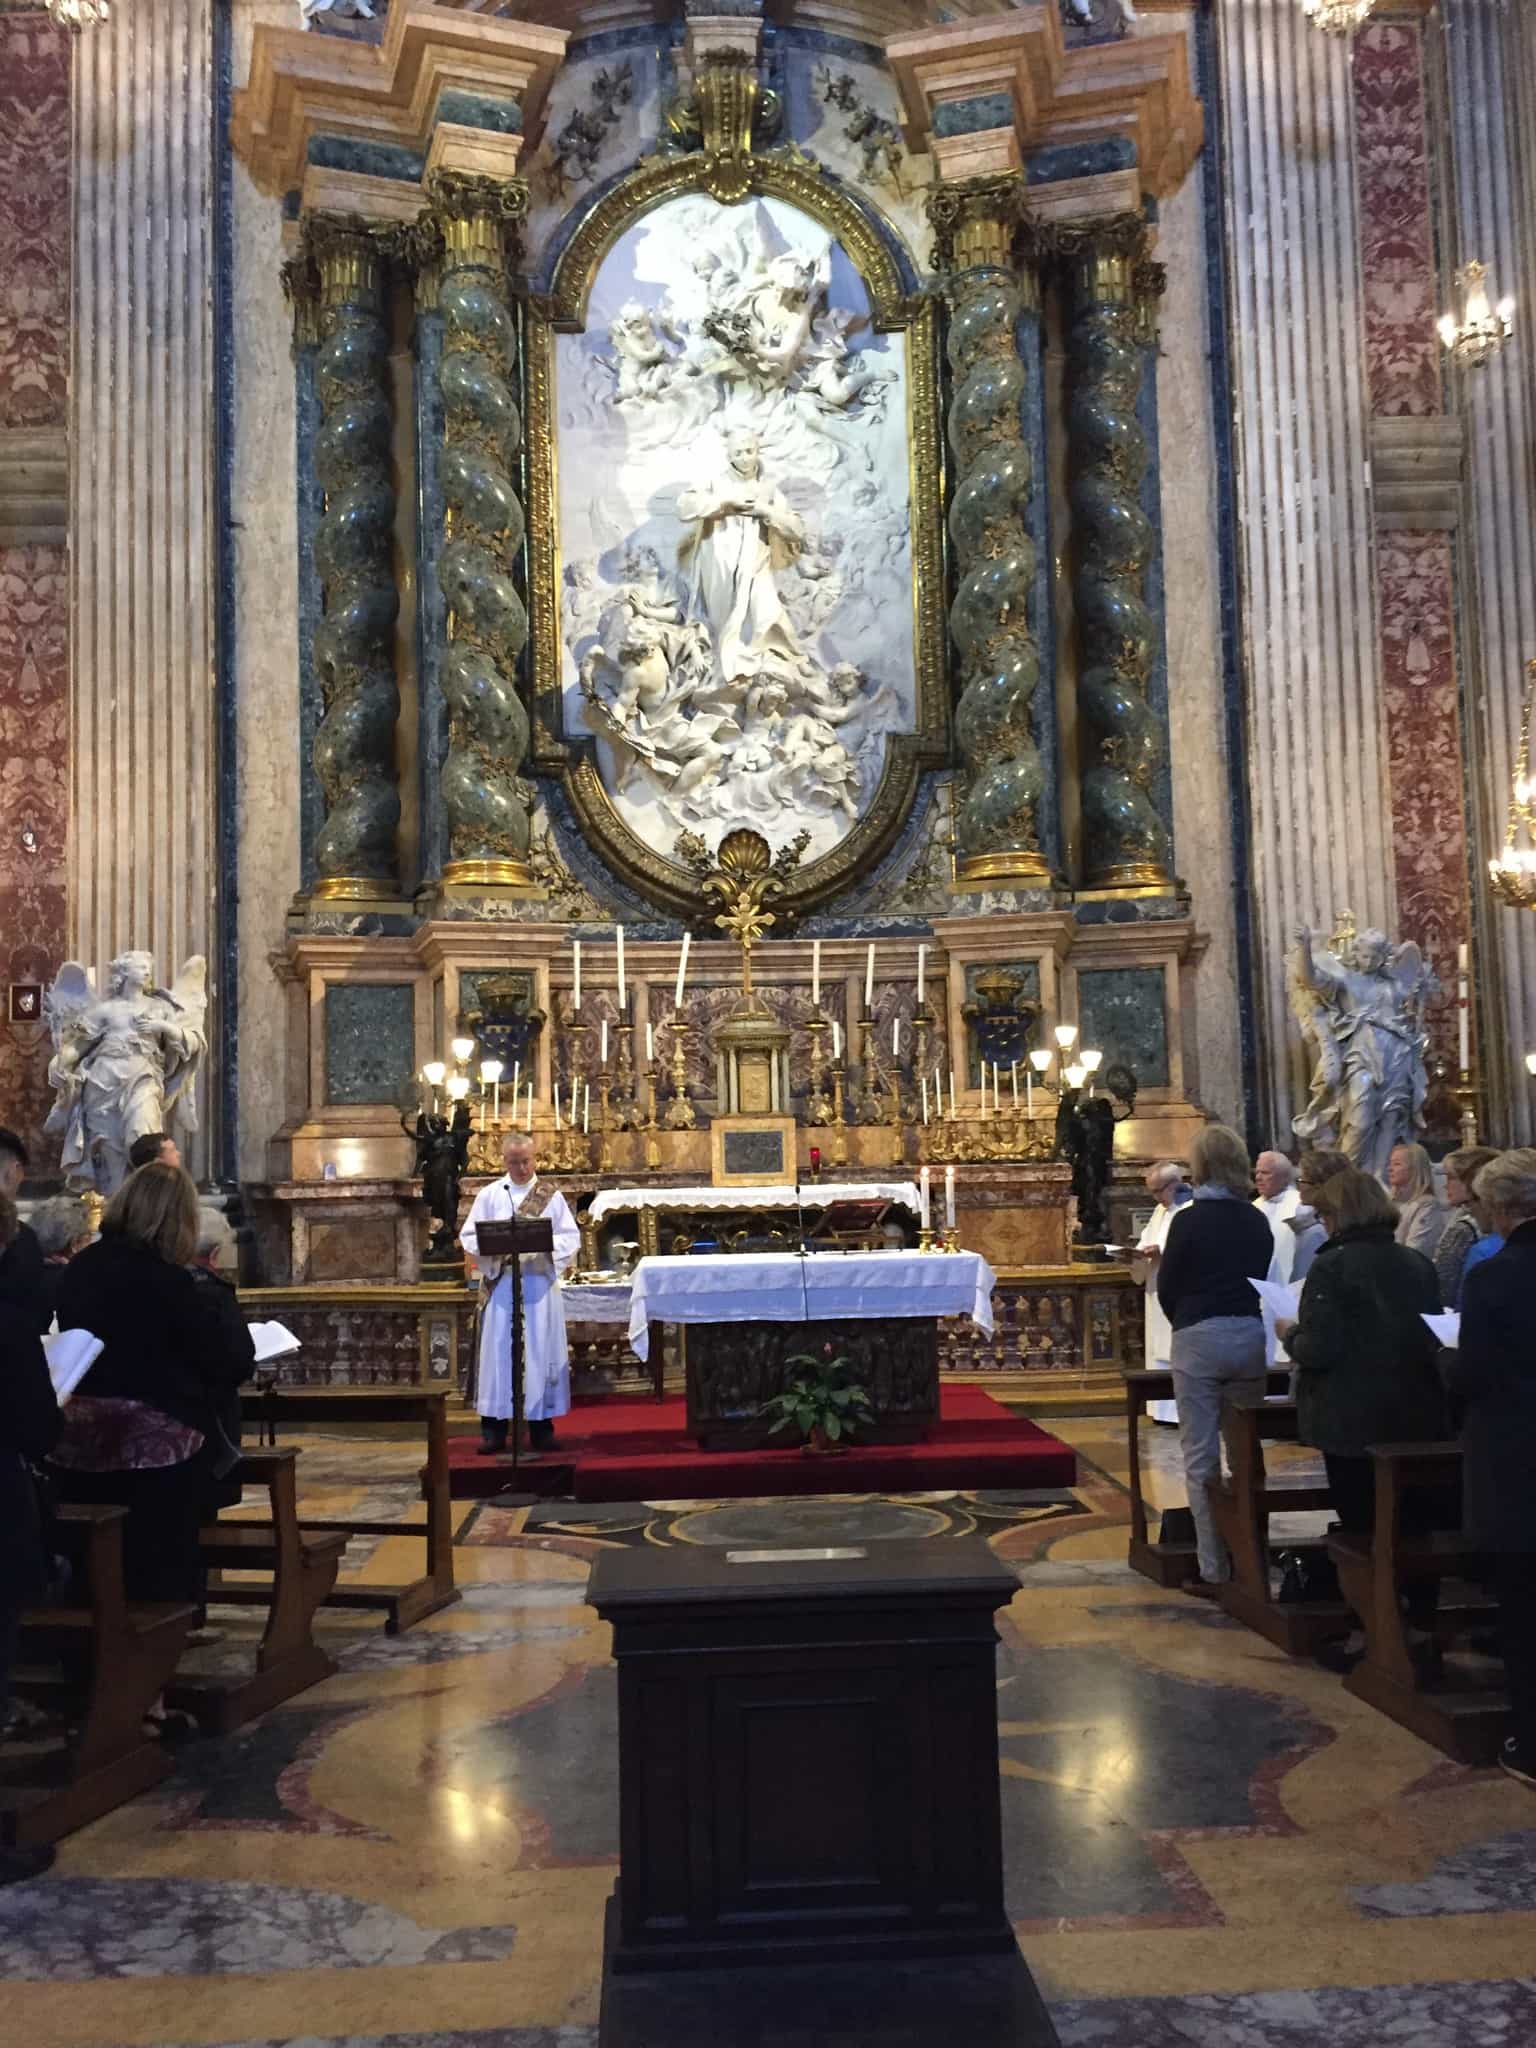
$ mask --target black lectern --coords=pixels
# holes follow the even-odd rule
[[[477,1257],[509,1260],[513,1306],[510,1327],[512,1416],[510,1433],[514,1473],[519,1465],[523,1422],[525,1341],[521,1257],[540,1254],[553,1258],[553,1228],[548,1217],[526,1220],[486,1220],[476,1225]]]

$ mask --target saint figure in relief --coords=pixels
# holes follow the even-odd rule
[[[722,682],[728,688],[768,672],[790,683],[815,670],[801,645],[777,587],[774,572],[788,566],[805,545],[805,525],[778,488],[762,476],[759,436],[749,428],[735,428],[726,437],[727,464],[714,481],[682,490],[677,499],[678,516],[692,528],[679,547],[679,562],[692,581],[697,609],[707,618]]]

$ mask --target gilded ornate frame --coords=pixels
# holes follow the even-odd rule
[[[840,242],[869,293],[875,330],[906,332],[916,725],[912,732],[889,737],[883,773],[869,808],[840,844],[787,877],[782,902],[791,915],[810,910],[848,887],[886,855],[910,814],[922,772],[948,761],[949,731],[938,315],[935,299],[908,291],[889,245],[857,202],[812,159],[794,151],[726,158],[700,153],[650,158],[592,203],[557,260],[548,295],[530,302],[526,330],[527,475],[533,714],[532,769],[560,777],[586,839],[623,880],[665,909],[696,919],[705,908],[696,874],[643,841],[620,816],[602,783],[590,738],[567,743],[563,729],[561,574],[555,421],[555,334],[582,331],[592,284],[608,251],[634,221],[672,198],[703,191],[730,205],[758,196],[777,197],[814,218]]]

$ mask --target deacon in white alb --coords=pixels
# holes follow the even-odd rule
[[[581,1235],[563,1194],[536,1177],[534,1144],[530,1135],[509,1132],[503,1150],[506,1175],[481,1190],[459,1236],[463,1248],[478,1260],[481,1276],[481,1326],[476,1401],[482,1428],[481,1454],[493,1455],[505,1449],[512,1408],[511,1367],[511,1276],[504,1260],[478,1257],[476,1228],[481,1222],[548,1218],[553,1228],[554,1256],[526,1255],[522,1262],[525,1345],[523,1409],[533,1450],[545,1450],[553,1444],[553,1421],[570,1407],[570,1384],[564,1312],[556,1277],[577,1259]]]
[[[1171,1325],[1157,1298],[1157,1269],[1175,1214],[1194,1197],[1178,1163],[1164,1160],[1154,1165],[1146,1174],[1144,1184],[1155,1199],[1156,1205],[1135,1247],[1134,1267],[1143,1276],[1146,1296],[1145,1321],[1145,1365],[1149,1368],[1170,1368]],[[1147,1412],[1153,1421],[1174,1425],[1178,1422],[1176,1401],[1149,1401]]]

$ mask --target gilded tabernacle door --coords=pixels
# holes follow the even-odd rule
[[[562,774],[582,828],[613,866],[664,907],[695,909],[698,884],[675,851],[684,832],[714,844],[732,826],[751,825],[776,848],[807,830],[810,850],[785,894],[802,907],[825,899],[882,856],[908,815],[921,768],[944,760],[947,736],[934,302],[907,294],[892,254],[863,211],[804,159],[751,159],[751,190],[728,203],[711,191],[707,158],[654,159],[601,199],[575,231],[530,330],[530,499],[538,768]]]

